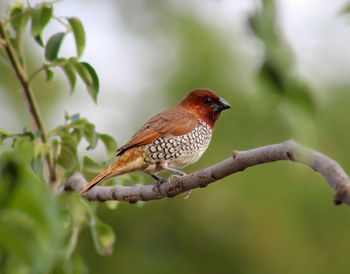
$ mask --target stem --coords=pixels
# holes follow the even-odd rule
[[[36,99],[30,86],[28,76],[26,70],[22,66],[17,55],[17,54],[12,45],[6,30],[4,23],[1,19],[0,21],[0,37],[4,39],[6,43],[4,47],[7,54],[10,60],[11,64],[22,87],[23,91],[24,98],[29,112],[31,119],[32,126],[34,131],[40,130],[41,134],[40,137],[42,142],[44,143],[48,142],[48,137],[38,105]],[[57,177],[56,171],[54,168],[54,160],[51,154],[52,153],[48,153],[46,160],[48,164],[50,179],[51,182],[55,182]]]
[[[28,79],[28,82],[31,82],[36,75],[37,75],[45,69],[45,65],[43,65],[40,67],[31,74]]]
[[[66,253],[66,260],[68,260],[71,256],[76,246],[80,230],[80,228],[79,226],[75,226],[74,228],[73,226],[72,234],[69,241],[68,247]]]

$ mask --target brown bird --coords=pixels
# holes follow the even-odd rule
[[[215,122],[219,118],[221,111],[232,107],[229,103],[220,97],[214,92],[208,89],[201,89],[190,92],[184,100],[178,105],[162,112],[158,114],[146,122],[138,132],[134,134],[131,140],[117,150],[118,160],[110,167],[95,177],[92,181],[88,183],[80,193],[85,193],[98,183],[119,175],[135,171],[142,171],[150,175],[157,180],[157,185],[165,180],[157,176],[157,173],[164,171],[169,171],[185,176],[184,172],[177,170],[196,162],[206,150],[209,144],[212,135]]]

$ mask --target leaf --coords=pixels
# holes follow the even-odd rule
[[[91,65],[86,62],[78,62],[76,58],[73,57],[69,59],[72,63],[74,66],[80,77],[84,82],[87,88],[89,93],[95,102],[96,104],[97,100],[97,96],[99,91],[99,80],[95,70],[94,69]]]
[[[46,75],[46,81],[50,81],[53,77],[54,74],[52,70],[51,70],[47,67],[45,65],[45,70],[44,68]]]
[[[285,94],[286,90],[284,82],[284,78],[282,72],[276,68],[276,66],[271,62],[267,60],[266,60],[261,68],[260,72],[260,76],[268,85],[268,90],[279,94]]]
[[[75,88],[77,76],[76,78],[76,71],[74,70],[74,66],[69,62],[68,62],[62,66],[61,67],[69,81],[71,89],[71,92],[72,94]]]
[[[21,273],[47,273],[49,269],[53,269],[54,264],[61,259],[65,251],[64,226],[61,211],[62,205],[58,203],[59,197],[54,195],[37,174],[34,174],[31,164],[32,152],[23,146],[14,148],[15,150],[5,152],[0,155],[0,201],[1,205],[0,218],[0,236],[1,256],[6,257],[6,264],[1,266],[2,272]],[[17,267],[13,265],[8,268],[8,262],[15,263]]]
[[[41,14],[41,9],[39,8],[33,9],[35,8],[31,9],[31,34],[33,37],[38,36],[41,32],[40,22]]]
[[[91,228],[93,239],[97,252],[102,255],[110,255],[113,251],[113,245],[115,241],[115,235],[113,229],[109,225],[102,222],[96,218],[92,224],[91,223]]]
[[[93,82],[92,78],[88,70],[87,69],[82,63],[78,62],[76,58],[70,58],[69,60],[71,61],[74,66],[74,67],[78,73],[80,77],[83,81],[87,87],[91,86]]]
[[[99,79],[97,74],[93,67],[89,64],[90,63],[85,62],[80,63],[84,65],[84,66],[89,72],[92,79],[92,83],[88,88],[88,90],[91,96],[95,102],[96,104],[97,100],[97,96],[99,91]]]
[[[22,35],[27,25],[28,21],[30,17],[29,10],[27,9],[23,9],[23,7],[19,6],[14,8],[13,8],[10,15],[10,22],[12,27],[16,32],[18,36]]]
[[[41,16],[40,20],[41,32],[44,29],[52,17],[53,11],[53,7],[49,5],[50,6],[43,6],[41,9]]]
[[[94,125],[86,121],[85,125],[83,129],[83,134],[85,138],[89,143],[89,145],[86,150],[93,149],[96,147],[99,136],[99,134],[95,131],[95,127]]]
[[[107,134],[99,134],[99,137],[100,139],[104,144],[106,148],[108,156],[108,158],[111,158],[116,155],[114,154],[116,153],[117,145],[116,140],[115,142],[114,138]]]
[[[102,171],[103,169],[102,165],[99,164],[93,161],[90,157],[86,156],[84,156],[83,161],[83,165],[82,172],[84,176],[87,180],[91,180],[92,179]]]
[[[44,47],[44,43],[42,39],[41,35],[37,35],[39,36],[35,36],[34,38],[37,43],[42,47]]]
[[[77,146],[78,144],[74,137],[67,135],[61,137],[61,149],[60,154],[56,162],[66,169],[66,172],[68,175],[79,169],[79,162],[77,152]]]
[[[42,34],[44,29],[50,20],[52,16],[53,10],[52,6],[49,6],[45,5],[37,8],[32,8],[31,11],[31,34],[35,39],[35,40],[40,46],[44,46],[42,39]]]
[[[34,156],[33,154],[34,158],[35,158],[41,155],[44,156],[49,152],[51,148],[51,144],[49,143],[36,143],[34,146]]]
[[[84,28],[81,22],[78,18],[74,17],[70,17],[72,18],[68,18],[69,23],[72,28],[76,45],[77,53],[77,57],[80,58],[85,48],[85,33]]]
[[[53,61],[56,59],[61,45],[66,33],[62,32],[58,32],[60,33],[57,33],[52,36],[51,37],[46,44],[45,49],[45,58],[49,61]]]
[[[40,178],[44,180],[43,165],[43,161],[41,156],[39,156],[35,158],[32,162],[32,166],[33,170],[36,174],[40,176]]]
[[[78,122],[76,121],[80,120],[80,114],[78,113],[75,114],[70,117],[70,119],[72,122],[73,123]]]
[[[105,204],[109,209],[114,210],[118,207],[119,203],[119,201],[106,201]]]

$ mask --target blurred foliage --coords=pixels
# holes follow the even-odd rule
[[[272,93],[282,97],[279,101],[282,101],[283,113],[287,113],[286,120],[292,127],[302,141],[306,142],[312,139],[313,130],[312,126],[316,109],[316,105],[310,86],[296,74],[293,53],[289,45],[282,35],[278,25],[276,7],[273,0],[263,0],[263,6],[261,10],[257,10],[256,13],[249,18],[249,24],[255,35],[264,43],[265,51],[257,77],[257,85],[262,94],[267,93]]]
[[[108,160],[113,158],[117,144],[111,136],[98,132],[95,125],[78,114],[66,114],[63,125],[55,125],[49,133],[49,145],[39,142],[40,132],[33,132],[27,128],[15,133],[0,129],[0,273],[100,273],[204,273],[221,272],[260,273],[349,273],[350,265],[347,255],[350,251],[349,221],[347,207],[333,207],[331,191],[321,176],[303,166],[289,163],[277,163],[252,168],[223,180],[205,189],[194,191],[190,200],[183,201],[182,197],[139,204],[135,206],[117,202],[101,204],[83,201],[77,194],[62,194],[58,187],[48,187],[45,157],[49,151],[53,152],[61,184],[78,169],[89,180],[111,162],[98,163],[88,152],[95,149],[99,142],[105,146]],[[187,168],[186,172],[194,171],[229,157],[233,149],[245,149],[285,140],[293,136],[337,160],[346,170],[350,169],[348,141],[350,137],[350,129],[348,121],[350,94],[347,87],[343,92],[334,92],[325,105],[318,105],[317,94],[295,71],[295,55],[281,32],[274,2],[265,0],[248,19],[247,24],[251,31],[250,35],[263,46],[263,54],[256,68],[244,60],[244,43],[238,36],[231,37],[223,30],[185,6],[181,9],[169,1],[112,1],[128,35],[144,36],[151,41],[158,34],[176,48],[176,57],[170,67],[160,73],[155,73],[150,81],[162,80],[164,84],[159,88],[170,106],[182,99],[190,89],[210,87],[231,103],[233,108],[222,114],[217,124],[211,146],[199,162]],[[97,74],[89,64],[80,60],[84,50],[86,41],[83,25],[76,17],[64,17],[56,18],[52,4],[45,2],[32,7],[14,3],[9,10],[11,42],[20,55],[18,35],[29,34],[40,49],[40,56],[32,49],[26,55],[28,71],[33,71],[31,82],[46,117],[51,115],[51,108],[59,104],[62,85],[54,76],[56,67],[64,72],[72,92],[76,89],[77,79],[81,79],[93,100],[97,100],[99,85]],[[6,56],[1,46],[1,85],[8,91],[19,116],[24,106],[17,103],[21,98],[12,90],[18,90],[18,83],[11,82],[14,74],[5,62]],[[68,35],[74,37],[76,56],[67,58],[61,56],[59,50]],[[128,174],[107,183],[129,185],[144,181],[141,174]],[[59,21],[62,29],[47,36],[46,26],[53,20]],[[48,82],[37,82],[37,73],[44,73]],[[141,103],[150,103],[149,93],[145,93]],[[163,62],[161,53],[155,63]],[[138,117],[141,123],[145,121],[145,117]],[[123,115],[116,109],[116,115]]]
[[[77,171],[95,173],[87,163],[93,161],[85,156],[82,166],[78,153],[78,147],[83,139],[88,143],[86,150],[94,150],[99,140],[106,146],[108,157],[113,157],[117,147],[115,140],[110,135],[97,133],[94,125],[77,114],[71,116],[67,113],[65,117],[65,123],[56,127],[46,136],[46,129],[37,122],[38,132],[33,132],[24,128],[23,133],[12,133],[4,129],[0,129],[0,147],[5,150],[0,156],[0,224],[0,267],[3,273],[46,273],[51,272],[80,273],[87,270],[79,255],[72,255],[81,229],[86,226],[90,227],[93,242],[100,255],[112,253],[115,236],[111,227],[96,218],[96,205],[87,204],[79,195],[56,195],[63,191],[61,184]],[[52,3],[45,2],[38,4],[34,7],[17,2],[9,6],[8,18],[1,19],[1,49],[4,60],[13,66],[13,70],[24,71],[16,75],[24,88],[41,72],[45,72],[47,82],[54,78],[54,67],[60,67],[66,75],[73,93],[75,87],[77,75],[81,78],[93,100],[97,103],[97,97],[99,90],[99,80],[94,68],[88,63],[79,61],[85,47],[85,32],[81,21],[75,17],[59,18],[54,15]],[[27,68],[27,59],[23,49],[23,35],[27,28],[29,21],[31,22],[31,35],[39,46],[44,47],[45,62],[29,76]],[[59,57],[59,50],[66,35],[73,32],[78,56],[67,58]],[[44,44],[43,33],[45,28],[52,20],[58,20],[67,30],[53,34]],[[37,121],[40,111],[35,104],[35,95],[31,94],[33,99],[28,100],[30,107],[29,116]],[[53,167],[58,176],[54,181],[49,181],[48,174],[52,177],[52,170],[45,165],[45,161],[49,162],[52,157]],[[99,165],[100,170],[104,167]]]

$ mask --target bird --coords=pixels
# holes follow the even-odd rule
[[[97,184],[104,181],[123,174],[136,171],[142,171],[151,176],[156,180],[156,186],[167,180],[158,176],[157,174],[164,171],[169,171],[173,173],[169,178],[173,176],[182,176],[187,174],[179,170],[197,161],[202,155],[208,147],[213,133],[214,125],[223,110],[231,108],[230,104],[210,89],[198,89],[192,91],[176,106],[159,113],[147,121],[132,137],[128,142],[117,150],[116,155],[120,157],[108,168],[99,174],[93,179],[81,190],[80,194],[86,193]]]

